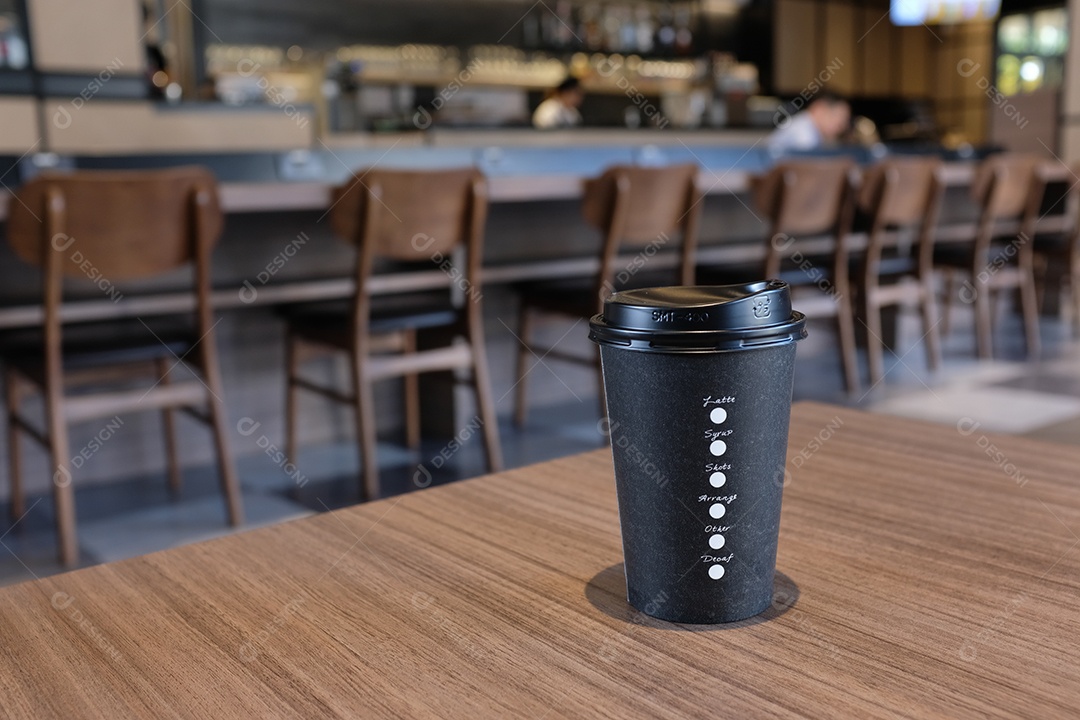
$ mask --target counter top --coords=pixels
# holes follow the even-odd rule
[[[580,197],[582,181],[615,164],[644,164],[695,163],[702,167],[699,184],[707,195],[743,194],[748,188],[748,176],[764,171],[774,160],[758,146],[692,145],[683,144],[635,147],[620,145],[580,148],[496,146],[424,147],[332,148],[276,154],[196,155],[177,156],[76,158],[73,165],[85,169],[146,168],[198,164],[209,166],[220,178],[224,211],[234,213],[325,210],[330,204],[330,192],[335,186],[352,181],[368,167],[431,169],[476,165],[487,175],[492,203],[573,200]],[[945,173],[949,185],[970,184],[974,164],[969,161],[947,162]],[[0,194],[0,220],[5,219],[10,193]]]
[[[793,410],[773,606],[759,618],[723,626],[681,626],[649,618],[626,604],[610,450],[603,450],[410,494],[0,590],[0,652],[4,657],[0,713],[5,717],[414,717],[421,718],[582,717],[897,718],[1069,717],[1080,704],[1080,618],[1075,611],[1080,588],[1080,489],[1074,481],[1080,453],[1075,447],[953,431],[940,426],[802,402]],[[985,453],[983,439],[1023,472],[1022,484]]]
[[[403,147],[511,147],[582,148],[624,146],[642,147],[652,145],[663,147],[685,144],[697,147],[739,147],[746,149],[762,141],[768,136],[770,129],[728,128],[674,129],[634,129],[603,127],[588,127],[552,130],[538,130],[531,128],[485,128],[481,129],[436,127],[425,131],[404,132],[331,134],[322,141],[328,148],[335,149],[388,147],[396,144]]]
[[[521,203],[563,201],[564,205],[554,208],[552,218],[572,216],[579,225],[575,204],[580,199],[582,179],[592,174],[590,164],[622,150],[576,154],[574,171],[559,170],[560,158],[544,158],[542,150],[527,150],[547,171],[529,174],[525,155],[512,152],[510,160],[489,172],[489,195],[494,207],[493,217],[547,217],[547,208],[524,208]],[[224,246],[235,240],[249,243],[250,252],[232,269],[233,278],[218,282],[212,300],[219,311],[285,303],[337,300],[350,297],[354,289],[346,273],[330,276],[324,271],[279,278],[259,287],[255,300],[240,293],[241,281],[256,276],[270,259],[269,247],[283,239],[270,228],[273,218],[251,217],[253,232],[226,237]],[[222,177],[221,198],[225,211],[235,214],[310,212],[319,219],[329,206],[333,183],[318,179],[282,181],[278,156],[239,156],[233,164],[214,168]],[[161,288],[134,288],[121,304],[92,292],[65,302],[61,316],[68,322],[104,320],[190,312],[193,301],[185,287],[175,283]],[[599,264],[593,250],[557,254],[509,253],[509,259],[487,261],[482,274],[484,284],[513,284],[521,281],[594,276]],[[762,262],[766,246],[758,240],[767,229],[733,237],[730,224],[714,220],[703,231],[708,235],[698,248],[697,259],[704,266],[749,266]],[[750,169],[726,167],[722,164],[703,169],[698,182],[703,191],[720,202],[713,217],[730,218],[732,212],[751,219],[748,201],[739,195],[747,190]],[[446,287],[450,279],[438,269],[380,274],[372,279],[367,290],[374,294],[417,291]],[[0,329],[35,326],[43,320],[39,291],[10,299],[0,307]],[[973,218],[959,217],[940,223],[935,240],[942,243],[969,241],[974,231]],[[963,187],[972,181],[972,163],[947,163],[945,173],[952,199],[963,199]],[[517,230],[512,220],[493,232],[490,248],[515,242]],[[1040,232],[1068,231],[1068,216],[1052,214],[1040,223]],[[806,253],[828,253],[833,248],[829,238],[806,238],[802,246]],[[655,269],[677,266],[676,252],[660,251],[650,262]],[[425,150],[384,160],[389,164],[424,162]],[[857,232],[848,237],[849,252],[857,253],[865,246],[866,236]],[[318,162],[334,161],[342,180],[349,178],[348,163],[326,154]],[[11,195],[0,192],[0,218],[4,217]],[[727,160],[729,150],[720,150],[714,159]],[[1015,232],[1013,225],[1002,224],[999,232]],[[176,164],[204,158],[171,159]],[[271,178],[264,181],[244,180],[247,176]],[[709,153],[695,148],[693,154],[703,158]],[[209,156],[207,162],[222,162],[222,156]],[[144,159],[148,167],[156,159]],[[375,163],[383,153],[372,156]],[[631,262],[629,255],[619,261]]]

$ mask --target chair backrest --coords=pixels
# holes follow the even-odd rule
[[[1073,282],[1080,285],[1080,183],[1069,181],[1065,199],[1068,222],[1067,231],[1069,249],[1067,257],[1069,264],[1066,271],[1071,271],[1074,276]],[[1080,287],[1076,287],[1073,291],[1076,304],[1076,318],[1080,323]],[[1080,171],[1080,163],[1075,163],[1068,169],[1073,177]]]
[[[181,267],[197,259],[197,242],[203,242],[207,251],[219,239],[223,224],[215,176],[208,170],[197,166],[164,170],[55,173],[42,174],[19,188],[9,206],[8,241],[17,256],[34,265],[44,265],[47,251],[57,250],[60,274],[70,277],[86,277],[86,263],[112,282],[148,277]]]
[[[629,246],[642,246],[653,242],[662,235],[672,235],[684,231],[691,204],[697,199],[692,197],[699,169],[694,163],[659,167],[619,165],[610,167],[600,176],[585,182],[582,212],[587,222],[606,233],[614,222],[621,222],[620,243]],[[620,184],[625,188],[620,207],[616,208]],[[621,209],[622,217],[615,216],[616,209]]]
[[[343,240],[358,243],[375,257],[404,261],[427,261],[436,253],[447,255],[472,238],[478,222],[481,234],[485,217],[475,217],[478,200],[483,200],[481,209],[487,209],[483,174],[474,167],[435,171],[369,170],[334,191],[330,225]]]
[[[988,157],[978,166],[972,186],[972,198],[979,204],[984,221],[991,221],[1020,218],[1028,207],[1037,166],[1045,160],[1038,155],[1023,153],[1002,153]]]
[[[436,171],[368,170],[334,192],[330,224],[341,238],[357,245],[358,255],[355,276],[357,290],[353,300],[353,332],[356,343],[367,342],[371,304],[370,293],[363,291],[378,258],[405,262],[427,262],[442,265],[460,248],[466,248],[465,284],[475,301],[465,303],[465,314],[472,333],[481,333],[480,295],[483,237],[487,211],[487,194],[484,175],[474,167]]]
[[[879,271],[879,262],[889,241],[888,228],[918,228],[917,262],[921,273],[932,272],[935,234],[944,185],[941,173],[944,164],[937,157],[909,157],[884,160],[864,170],[857,198],[857,206],[871,220],[863,266],[864,272],[876,276]],[[895,234],[892,241],[895,246]]]
[[[1071,248],[1069,258],[1080,258],[1080,193],[1076,179],[1080,164],[1070,167],[1059,160],[1041,159],[1033,167],[1027,202],[1021,218],[1019,238],[1032,238],[1047,230],[1039,228],[1044,220],[1056,226],[1050,232],[1054,234],[1060,233],[1067,237]]]
[[[675,282],[688,285],[694,283],[696,247],[702,195],[697,187],[698,167],[692,163],[671,166],[653,167],[619,165],[610,167],[601,176],[585,181],[582,212],[587,222],[599,229],[603,236],[600,268],[596,280],[596,295],[600,309],[607,295],[616,289],[617,274],[616,257],[622,247],[641,248],[644,254],[652,247],[652,254],[680,236],[680,261]]]
[[[752,179],[754,205],[770,220],[772,234],[811,235],[834,231],[843,219],[849,199],[850,177],[854,163],[846,158],[784,162],[774,166],[767,174]]]
[[[940,174],[943,163],[937,157],[909,157],[884,160],[864,170],[858,194],[858,207],[881,226],[911,227],[924,223],[931,212],[941,186]]]

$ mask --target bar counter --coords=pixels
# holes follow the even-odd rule
[[[724,195],[746,192],[748,176],[768,168],[775,160],[764,147],[765,131],[631,131],[600,129],[542,132],[525,129],[496,131],[442,131],[332,136],[328,141],[317,139],[313,149],[287,152],[190,154],[90,155],[64,157],[61,166],[82,169],[124,169],[199,164],[211,167],[223,182],[222,195],[225,211],[233,213],[321,210],[329,206],[330,190],[372,167],[430,169],[476,165],[489,177],[491,202],[534,202],[575,199],[580,195],[580,182],[613,164],[668,164],[692,162],[703,167],[701,184],[707,194]],[[947,153],[949,184],[961,185],[970,181],[972,161]],[[850,151],[863,164],[876,158],[869,150]],[[0,219],[5,218],[10,195],[0,196]],[[910,152],[914,150],[898,148],[893,152]],[[913,151],[941,152],[928,148]]]
[[[749,178],[777,161],[763,148],[764,133],[751,131],[643,131],[583,130],[548,132],[508,130],[500,131],[440,131],[335,137],[311,150],[260,153],[60,157],[57,163],[60,168],[95,169],[145,168],[197,164],[211,167],[221,182],[221,201],[230,217],[222,244],[215,254],[215,300],[219,308],[341,298],[351,294],[351,282],[342,270],[352,262],[346,246],[332,237],[326,218],[333,186],[362,180],[364,170],[371,167],[428,169],[476,165],[488,176],[491,209],[485,249],[484,283],[506,283],[554,277],[585,277],[597,271],[599,239],[581,220],[577,205],[583,180],[614,164],[697,163],[702,169],[698,185],[706,195],[698,260],[700,264],[750,267],[761,261],[768,229],[747,198]],[[73,321],[172,313],[190,309],[183,278],[165,277],[148,286],[120,287],[128,302],[118,304],[87,283],[74,282],[64,318]],[[0,266],[0,329],[37,324],[41,317],[37,279],[12,258]],[[973,177],[974,161],[946,153],[949,200],[943,214],[940,242],[971,238],[974,210],[965,190]],[[447,275],[435,268],[378,277],[371,292],[399,292],[447,286]],[[675,266],[675,253],[662,248],[649,262],[652,269]],[[870,150],[852,150],[855,161],[866,164],[877,158]],[[809,242],[807,252],[828,251],[828,242]],[[25,174],[33,159],[23,159],[12,176]],[[859,234],[850,239],[856,252],[866,240]],[[12,195],[0,194],[0,218]],[[287,264],[279,262],[292,245]],[[258,292],[240,292],[253,284]]]

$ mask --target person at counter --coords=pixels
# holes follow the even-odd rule
[[[851,123],[851,109],[847,100],[838,94],[828,90],[823,90],[810,98],[803,110],[793,115],[783,112],[784,119],[766,141],[768,149],[774,154],[796,151],[810,151],[837,141],[848,131]]]
[[[532,118],[533,126],[539,129],[556,129],[576,127],[581,124],[582,118],[579,109],[584,99],[584,91],[580,81],[576,78],[570,77],[558,85],[549,97],[540,104],[535,111]]]

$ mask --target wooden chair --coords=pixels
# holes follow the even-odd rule
[[[337,189],[330,217],[336,235],[357,245],[358,253],[354,274],[356,291],[348,308],[313,309],[294,313],[287,321],[287,364],[286,453],[295,460],[297,444],[297,400],[300,389],[312,392],[354,408],[361,453],[363,498],[374,499],[380,496],[373,383],[395,377],[404,377],[409,445],[416,446],[420,438],[418,374],[469,368],[483,428],[489,470],[497,471],[503,467],[484,342],[480,276],[487,209],[486,184],[482,173],[472,168],[429,172],[370,170],[362,182]],[[464,250],[466,298],[460,308],[452,305],[448,294],[439,304],[414,303],[384,310],[374,306],[366,287],[378,261],[419,262],[434,266],[454,257]],[[328,352],[346,353],[350,361],[351,389],[347,392],[315,383],[299,375],[303,362]],[[417,350],[417,330],[441,328],[468,341],[431,349]]]
[[[965,275],[967,282],[962,299],[975,304],[977,354],[980,358],[991,359],[993,355],[993,303],[995,291],[1019,290],[1028,355],[1032,360],[1040,355],[1040,342],[1034,264],[1033,239],[1042,197],[1035,170],[1043,160],[1035,154],[1004,153],[989,157],[979,165],[972,187],[972,197],[980,208],[974,239],[963,247],[941,246],[935,249],[934,265],[946,275],[946,302],[944,328],[948,331],[947,315],[953,294],[955,274]],[[1020,233],[1001,243],[998,224],[1011,221],[1020,223]]]
[[[178,491],[180,478],[172,410],[180,408],[212,427],[229,521],[233,526],[243,523],[240,490],[228,447],[226,419],[210,295],[210,256],[223,224],[214,175],[198,167],[155,171],[45,174],[21,187],[9,207],[8,239],[16,255],[43,270],[44,326],[34,337],[7,337],[0,347],[6,385],[13,517],[21,517],[25,507],[19,437],[22,432],[41,443],[51,455],[61,562],[70,567],[77,563],[78,549],[68,424],[158,408],[163,413],[170,486]],[[63,323],[63,279],[91,276],[113,282],[150,277],[194,263],[194,321],[173,332],[155,332],[140,322],[131,329],[114,324],[68,325]],[[28,389],[44,396],[46,429],[40,430],[21,411]],[[67,388],[115,381],[128,383],[146,378],[142,388],[71,394]],[[172,383],[169,371],[182,361],[198,375],[192,380]]]
[[[1034,196],[1028,210],[1029,217],[1024,222],[1033,228],[1035,262],[1040,280],[1037,284],[1038,306],[1042,309],[1045,290],[1053,281],[1060,281],[1060,288],[1064,291],[1074,336],[1080,336],[1080,183],[1076,182],[1076,177],[1080,177],[1080,163],[1069,168],[1057,162],[1043,162],[1036,168]],[[1051,232],[1044,232],[1044,220],[1051,224],[1054,220],[1064,220],[1064,225]],[[1054,215],[1059,208],[1063,212],[1061,217]]]
[[[767,217],[770,227],[763,277],[784,279],[799,293],[797,309],[811,318],[832,317],[837,318],[843,373],[849,394],[857,392],[860,386],[848,262],[847,238],[851,231],[853,212],[852,162],[845,159],[786,162],[776,165],[766,174],[752,180],[753,196],[756,207]],[[799,237],[830,235],[834,241],[831,257],[813,258],[803,254]],[[823,291],[812,297],[803,288],[814,287]]]
[[[588,318],[602,310],[605,298],[616,290],[664,284],[693,284],[696,247],[702,195],[696,184],[699,168],[694,163],[663,167],[612,166],[599,177],[585,181],[582,209],[584,220],[601,232],[602,242],[598,272],[592,279],[584,281],[543,281],[519,285],[519,340],[514,421],[518,427],[524,426],[527,414],[527,378],[530,356],[535,353],[544,358],[596,367],[601,410],[603,415],[603,383],[598,352],[587,358],[532,344],[533,317],[540,313],[577,319]],[[680,247],[680,260],[675,272],[659,274],[648,269],[648,260],[660,250],[673,247],[676,242]],[[639,250],[640,255],[624,268],[616,262],[621,249]]]
[[[934,237],[944,185],[941,178],[942,162],[936,158],[898,158],[884,161],[865,170],[857,198],[858,207],[869,220],[868,241],[860,272],[859,289],[864,308],[868,330],[868,360],[871,382],[875,384],[884,377],[883,347],[881,311],[883,307],[900,304],[913,304],[920,307],[929,368],[937,369],[942,361],[936,307],[935,277],[933,263]],[[915,230],[917,238],[914,255],[897,253],[897,230]],[[914,276],[915,282],[904,282],[903,278]],[[885,278],[896,281],[886,284],[880,282]]]

